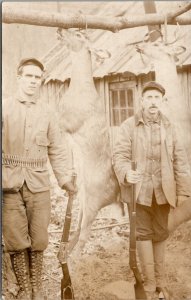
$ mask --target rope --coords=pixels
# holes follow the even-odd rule
[[[165,15],[164,22],[164,42],[166,46],[167,43],[167,15]]]

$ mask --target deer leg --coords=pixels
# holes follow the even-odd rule
[[[80,233],[78,245],[81,249],[83,249],[90,235],[91,230],[91,226],[96,217],[98,213],[98,212],[101,208],[98,202],[98,199],[96,198],[91,197],[90,200],[92,201],[88,201],[86,207],[84,207],[83,212],[83,216],[82,220]]]
[[[168,222],[168,226],[169,232],[173,232],[178,226],[185,222],[190,220],[191,218],[191,200],[189,197],[189,199],[185,201],[179,206],[172,210],[169,214]]]
[[[79,217],[78,226],[76,231],[74,235],[69,242],[69,248],[68,246],[69,253],[71,253],[73,249],[76,245],[78,243],[81,229],[81,226],[83,215],[82,207],[80,207]]]

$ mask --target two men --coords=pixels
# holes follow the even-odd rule
[[[48,234],[47,230],[50,218],[50,189],[49,174],[47,166],[47,160],[49,159],[53,170],[58,181],[60,187],[71,192],[75,192],[75,188],[71,181],[72,171],[72,157],[68,145],[62,141],[56,119],[46,103],[39,97],[39,88],[41,85],[44,68],[41,62],[32,57],[21,61],[17,69],[18,79],[18,93],[3,101],[3,136],[2,161],[3,167],[2,171],[3,179],[2,183],[3,187],[3,237],[6,250],[10,253],[12,263],[15,274],[21,289],[21,293],[18,299],[30,300],[28,299],[39,300],[44,299],[41,290],[41,277],[43,258],[43,252],[46,248],[48,244]]]
[[[165,282],[164,260],[165,246],[166,239],[168,238],[168,216],[170,207],[175,207],[178,201],[185,199],[191,195],[190,188],[190,171],[185,152],[181,143],[175,127],[171,123],[161,112],[161,109],[165,93],[165,89],[159,84],[155,82],[149,82],[143,87],[142,94],[142,108],[138,113],[121,124],[118,139],[114,149],[114,168],[120,184],[122,187],[126,186],[126,190],[129,200],[131,197],[131,188],[132,184],[136,184],[136,200],[137,222],[136,226],[137,234],[137,248],[143,274],[144,278],[144,287],[149,300],[154,299],[156,291],[162,291],[166,300],[168,300],[169,294]],[[132,159],[136,159],[137,165],[137,170],[131,170],[131,163]]]
[[[75,189],[71,182],[72,168],[71,158],[69,147],[61,142],[58,125],[47,105],[40,98],[38,94],[44,68],[41,62],[33,58],[22,60],[18,68],[18,79],[19,89],[18,94],[3,102],[3,192],[3,236],[6,249],[10,254],[17,279],[23,293],[23,299],[42,300],[43,296],[41,292],[41,277],[43,253],[48,243],[48,236],[47,229],[50,217],[50,205],[49,176],[47,168],[47,157],[49,159],[60,186],[67,190],[75,192]],[[155,82],[150,82],[144,86],[142,96],[142,110],[121,125],[118,141],[114,150],[114,168],[120,184],[130,193],[132,184],[136,184],[137,214],[137,245],[144,278],[145,290],[149,299],[153,299],[156,289],[162,289],[167,299],[168,293],[165,285],[164,274],[164,258],[165,242],[168,236],[168,214],[171,207],[175,207],[179,199],[190,196],[190,175],[186,157],[175,128],[160,111],[165,91],[161,85]],[[137,171],[131,170],[132,155],[137,160]]]

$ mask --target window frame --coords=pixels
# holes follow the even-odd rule
[[[127,112],[125,118],[123,118],[122,113],[123,109],[124,110],[128,111],[133,110],[129,117],[133,115],[134,115],[135,111],[136,103],[136,94],[137,92],[136,81],[131,81],[127,81],[110,82],[109,85],[109,110],[110,126],[120,126],[121,123],[126,119],[127,119],[129,114]],[[125,106],[121,106],[122,102],[120,99],[120,93],[121,91],[125,91]],[[129,89],[130,90],[132,91],[132,106],[129,106],[127,94]],[[117,92],[117,102],[118,102],[116,107],[114,107],[113,102],[113,92]],[[114,117],[114,110],[118,111],[118,118],[117,123]]]

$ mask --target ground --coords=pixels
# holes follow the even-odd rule
[[[93,224],[90,238],[85,247],[83,252],[80,256],[74,251],[69,257],[68,262],[75,295],[75,300],[107,300],[122,299],[127,300],[128,288],[133,286],[134,278],[128,263],[129,257],[128,253],[129,245],[129,224],[127,216],[123,217],[119,216],[119,213],[115,214],[112,208],[109,206],[101,210]],[[166,259],[166,280],[169,287],[174,293],[179,300],[191,300],[191,238],[191,221],[183,224],[172,234],[168,240]],[[43,289],[47,300],[60,300],[60,281],[62,277],[62,272],[57,257],[59,247],[59,243],[62,233],[62,229],[67,199],[63,193],[57,194],[52,194],[52,213],[51,222],[49,228],[49,245],[44,254],[43,285]],[[4,300],[15,299],[18,292],[18,287],[12,275],[7,278],[5,270],[4,275],[3,288]],[[78,212],[78,200],[74,200],[72,230],[75,230]],[[118,223],[123,223],[121,226],[112,226]],[[98,228],[109,226],[108,228]]]

